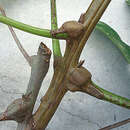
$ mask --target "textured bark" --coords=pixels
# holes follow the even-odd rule
[[[0,121],[7,120],[13,120],[18,122],[18,125],[17,130],[30,130],[32,125],[33,124],[28,124],[32,121],[29,120],[32,120],[32,113],[37,97],[43,80],[48,70],[49,66],[49,64],[51,53],[50,49],[48,48],[47,47],[45,44],[41,43],[39,47],[38,52],[36,56],[33,56],[32,61],[31,75],[30,78],[27,90],[25,95],[22,96],[22,98],[19,98],[15,100],[7,107],[6,111],[0,114]]]
[[[31,104],[29,110],[29,112],[26,118],[26,120],[18,124],[17,130],[29,130],[32,124],[29,124],[30,121],[32,116],[32,112],[38,95],[42,82],[48,70],[49,66],[49,64],[51,53],[50,49],[48,48],[47,47],[45,44],[41,43],[39,47],[37,55],[32,57],[32,63],[31,74],[27,90],[25,96],[28,95],[30,95],[30,100]]]
[[[91,23],[84,24],[85,28],[86,26],[90,29],[85,30],[84,34],[83,34],[77,39],[71,39],[67,42],[66,46],[67,45],[65,53],[63,59],[61,60],[61,64],[58,65],[59,68],[55,71],[54,75],[49,88],[44,97],[42,98],[41,103],[38,109],[34,115],[33,117],[33,121],[34,127],[33,125],[34,130],[41,130],[45,129],[49,122],[56,110],[63,97],[67,91],[67,84],[69,72],[72,68],[76,68],[78,65],[81,66],[77,63],[79,62],[79,57],[86,42],[92,31],[96,25],[101,16],[106,8],[110,1],[111,0],[104,0],[104,1],[104,2],[101,2],[102,0],[96,1],[98,0],[93,0],[98,2],[95,3],[93,7],[91,4],[88,10],[90,10],[92,7],[91,15],[93,16],[88,19],[93,22],[90,24]],[[85,12],[88,17],[90,16],[89,12]],[[99,12],[96,14],[98,8]],[[103,6],[103,8],[102,9],[99,7]],[[104,3],[105,2],[105,6],[104,7]]]

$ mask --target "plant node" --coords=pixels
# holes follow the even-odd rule
[[[76,21],[69,21],[65,22],[58,30],[52,30],[51,32],[52,36],[54,36],[55,38],[56,34],[63,33],[67,33],[70,39],[71,37],[73,39],[78,38],[78,36],[84,32],[84,28],[83,24],[80,23]]]

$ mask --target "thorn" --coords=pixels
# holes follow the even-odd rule
[[[28,100],[29,98],[29,101],[32,94],[32,92],[27,93],[29,94],[24,94],[22,95],[22,99]]]
[[[77,68],[79,68],[84,64],[85,60],[80,60],[80,61],[77,66]]]
[[[78,21],[78,22],[83,24],[84,22],[85,13],[82,13],[80,16],[79,20]]]
[[[41,49],[42,50],[42,54],[52,55],[51,54],[51,50],[42,42],[41,42],[39,47],[39,51]]]
[[[0,114],[0,121],[2,121],[6,120],[6,116],[5,112],[1,113]]]

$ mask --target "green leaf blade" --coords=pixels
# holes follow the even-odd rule
[[[123,42],[117,32],[108,25],[105,23],[100,21],[100,23],[99,21],[95,28],[105,34],[113,43],[120,51],[128,63],[130,64],[130,46],[129,46],[124,42]]]

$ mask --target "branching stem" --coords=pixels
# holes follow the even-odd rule
[[[80,48],[82,50],[79,44],[79,42],[82,37],[81,35],[80,39],[71,39],[68,46],[66,48],[65,54],[63,58],[61,65],[57,71],[58,72],[53,75],[53,78],[50,85],[48,90],[44,96],[43,97],[41,101],[41,103],[39,107],[33,117],[33,119],[35,126],[35,130],[39,130],[44,129],[46,128],[50,120],[54,114],[57,108],[63,97],[67,91],[66,83],[68,79],[67,78],[69,70],[73,67],[76,67],[78,62],[78,55],[76,54],[75,56],[75,51],[76,53],[78,49],[76,48]],[[98,4],[99,7],[104,6],[101,8],[103,8],[98,16],[96,15],[95,17],[91,18],[93,21],[90,28],[89,32],[84,32],[89,34],[86,36],[90,35],[90,34],[96,25],[96,24],[109,3],[111,1],[109,0],[103,0],[106,2],[107,5],[106,6]],[[93,10],[91,13],[94,15],[95,13],[94,7]],[[95,1],[99,2],[102,0],[92,0]],[[81,53],[80,51],[78,54],[80,55]],[[91,6],[88,8],[92,8]],[[83,42],[85,42],[84,44],[87,42],[85,41]],[[109,1],[109,2],[107,2],[105,1]],[[89,17],[89,14],[88,15]]]
[[[48,73],[49,64],[51,53],[50,49],[48,48],[47,47],[45,44],[41,43],[39,47],[37,55],[33,57],[32,61],[31,74],[27,90],[26,91],[25,97],[26,96],[31,94],[30,101],[31,103],[30,110],[27,116],[29,116],[30,113],[30,117],[31,117],[34,106],[35,103],[43,80],[46,75],[47,71]],[[26,127],[26,130],[30,130],[32,126],[29,126],[32,124],[28,124],[29,121],[28,120],[26,121],[27,120],[23,121],[24,122],[18,124],[17,130],[25,130]]]

